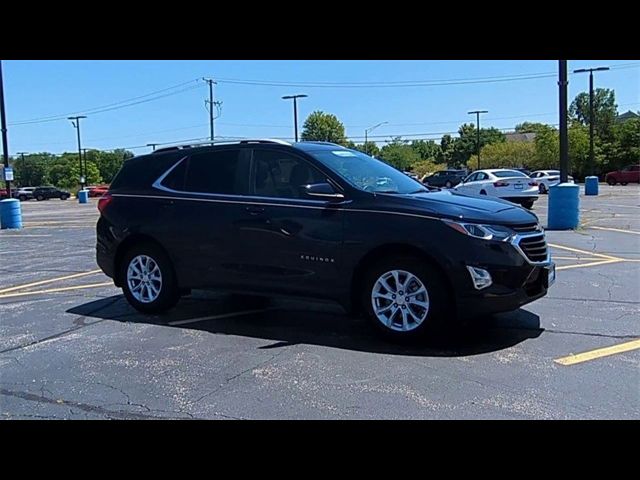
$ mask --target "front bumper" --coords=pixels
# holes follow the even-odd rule
[[[506,282],[497,275],[493,285],[483,290],[474,292],[470,295],[458,298],[457,304],[459,317],[466,318],[515,310],[546,295],[549,289],[555,280],[555,265],[551,263],[547,265],[532,266],[523,283],[517,286],[505,285]]]

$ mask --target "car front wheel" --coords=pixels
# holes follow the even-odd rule
[[[398,256],[378,263],[369,269],[365,277],[362,299],[364,309],[369,320],[380,333],[393,340],[406,340],[418,338],[438,326],[448,303],[444,280],[438,272],[419,258]]]
[[[171,262],[162,249],[153,244],[141,244],[130,249],[125,255],[120,267],[121,282],[124,295],[130,304],[136,309],[144,313],[159,313],[164,312],[175,306],[180,296]]]

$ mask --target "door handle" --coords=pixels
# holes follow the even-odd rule
[[[253,216],[257,216],[262,214],[266,211],[263,207],[259,207],[251,206],[250,207],[246,207],[245,209],[249,214]]]

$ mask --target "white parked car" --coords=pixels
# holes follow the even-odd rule
[[[501,198],[521,205],[530,209],[538,198],[539,188],[535,180],[520,171],[505,169],[487,169],[473,172],[454,188],[457,192],[474,195],[483,195]]]
[[[530,177],[534,179],[538,183],[539,187],[539,193],[541,194],[548,193],[549,187],[557,185],[560,181],[560,171],[556,170],[539,170],[531,173]],[[574,183],[574,178],[568,175],[568,183]]]

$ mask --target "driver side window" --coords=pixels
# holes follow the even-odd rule
[[[280,198],[309,199],[304,192],[303,187],[309,184],[321,183],[326,182],[326,177],[314,167],[302,159],[293,156],[285,152],[280,152],[276,150],[266,150],[254,149],[254,168],[253,183],[254,191],[257,196]]]

